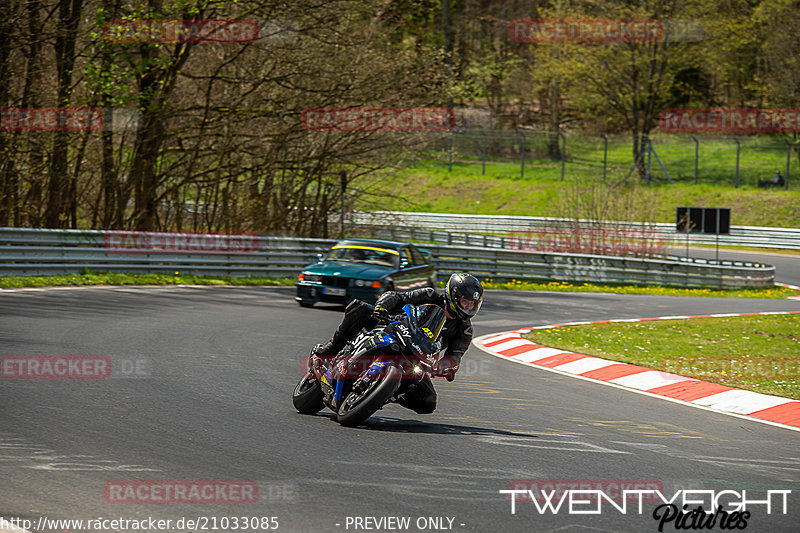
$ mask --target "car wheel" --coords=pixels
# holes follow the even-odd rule
[[[299,303],[300,306],[306,308],[312,308],[315,303],[314,301],[302,300],[300,300]]]

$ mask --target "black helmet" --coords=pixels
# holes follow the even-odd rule
[[[447,283],[446,290],[447,305],[449,314],[460,319],[465,320],[472,318],[476,315],[481,306],[483,297],[483,288],[480,282],[475,276],[465,273],[453,273]]]

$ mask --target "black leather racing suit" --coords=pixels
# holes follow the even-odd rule
[[[386,292],[380,297],[374,306],[356,299],[347,306],[343,320],[327,346],[331,356],[341,351],[346,341],[351,339],[363,328],[372,329],[378,324],[373,314],[375,307],[381,306],[391,315],[400,313],[404,305],[409,304],[413,305],[434,304],[446,309],[447,303],[445,294],[432,288],[423,288],[404,293]],[[457,368],[473,337],[473,329],[470,321],[456,318],[447,318],[439,338],[445,352],[439,364],[440,368]],[[433,412],[436,408],[437,396],[430,378],[426,376],[417,386],[406,394],[402,405],[421,414]]]
[[[442,345],[445,349],[445,356],[450,364],[457,366],[460,362],[461,358],[469,347],[473,336],[473,330],[470,320],[446,319],[440,338]],[[434,304],[446,309],[447,303],[445,294],[432,288],[423,288],[404,293],[392,292],[384,293],[377,301],[375,307],[382,306],[391,314],[399,313],[404,305],[409,304],[413,305]]]

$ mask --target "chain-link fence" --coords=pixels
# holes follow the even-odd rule
[[[542,179],[563,180],[573,177],[600,178],[634,176],[641,172],[647,182],[713,183],[733,186],[771,187],[788,189],[790,180],[799,176],[800,140],[774,136],[711,136],[658,134],[645,139],[638,161],[634,159],[633,139],[631,135],[608,136],[591,136],[572,134],[554,134],[521,130],[505,131],[471,129],[424,135],[412,142],[410,154],[416,159],[432,160],[451,169],[467,169],[486,175],[535,175]]]

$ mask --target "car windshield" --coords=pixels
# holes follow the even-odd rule
[[[335,246],[324,259],[330,260],[371,264],[392,267],[397,267],[399,256],[398,252],[393,250],[364,246]]]

